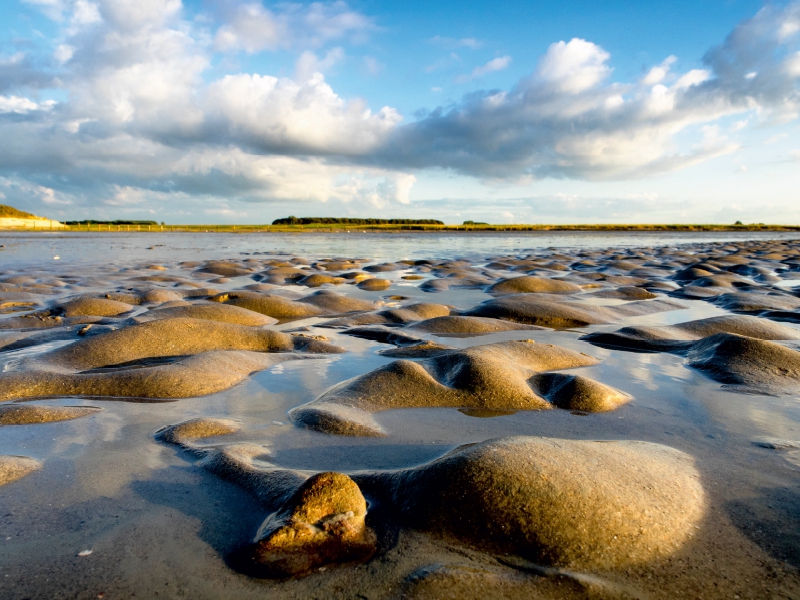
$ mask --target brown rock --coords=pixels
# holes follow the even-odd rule
[[[340,473],[324,472],[310,478],[261,526],[260,537],[252,549],[252,559],[256,572],[263,576],[278,578],[302,576],[322,566],[368,560],[376,551],[376,536],[365,524],[367,509],[366,502],[357,484],[349,477]]]

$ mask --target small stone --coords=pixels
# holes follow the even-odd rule
[[[324,472],[309,478],[276,513],[270,516],[262,526],[260,538],[253,547],[252,559],[256,573],[266,577],[279,578],[302,576],[328,565],[365,561],[373,555],[376,549],[376,536],[365,524],[367,509],[366,502],[357,484],[349,477],[340,473]]]

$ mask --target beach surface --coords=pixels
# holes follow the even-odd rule
[[[749,232],[375,233],[237,234],[232,233],[2,233],[0,245],[0,592],[2,598],[576,598],[798,598],[800,592],[800,241],[794,233]]]

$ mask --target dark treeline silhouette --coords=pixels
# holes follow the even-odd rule
[[[438,225],[443,225],[443,221],[430,219],[386,219],[364,218],[343,218],[321,217],[299,217],[290,216],[285,218],[280,218],[273,221],[271,225],[300,225],[323,224],[365,225],[413,225],[417,224]]]
[[[157,221],[143,220],[84,220],[80,221],[65,221],[64,225],[157,225]]]
[[[271,223],[274,225],[444,225],[444,222],[433,219],[356,219],[333,217],[284,217],[281,219],[276,219]]]

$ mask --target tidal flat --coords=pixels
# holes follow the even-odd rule
[[[799,598],[800,589],[800,241],[795,233],[741,232],[409,234],[55,233],[0,233],[0,598],[367,598],[371,599],[518,598]]]

